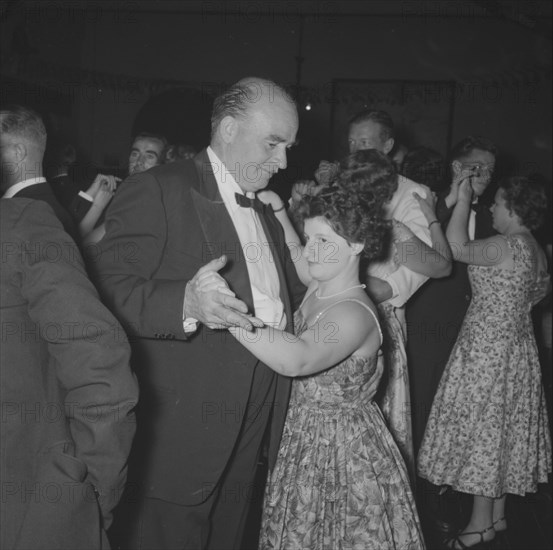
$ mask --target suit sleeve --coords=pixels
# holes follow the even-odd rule
[[[88,247],[85,252],[92,264],[92,269],[103,297],[130,334],[153,338],[157,334],[170,333],[181,339],[186,339],[183,327],[183,309],[186,280],[157,279],[156,274],[162,262],[167,243],[168,223],[162,190],[156,178],[146,172],[129,178],[121,185],[108,209],[106,217],[106,235],[99,243]]]
[[[392,298],[387,301],[395,307],[402,307],[409,299],[428,279],[426,276],[416,273],[405,266],[400,265],[398,269],[388,275],[385,279],[391,287],[393,293]],[[431,239],[427,221],[417,201],[412,195],[412,190],[405,194],[394,215],[394,218],[406,225],[417,237],[430,246],[432,242]],[[424,186],[419,186],[423,192],[430,193],[429,189]]]
[[[80,193],[73,197],[70,204],[68,209],[77,224],[81,222],[92,205],[93,201],[86,198]]]
[[[126,478],[127,460],[135,430],[134,407],[138,398],[138,387],[129,365],[130,353],[127,339],[120,325],[100,301],[96,291],[86,275],[81,257],[76,246],[68,243],[67,236],[47,206],[39,202],[32,202],[24,209],[15,228],[23,251],[21,255],[21,293],[28,303],[28,313],[33,322],[39,327],[41,336],[47,343],[51,367],[59,384],[65,392],[65,409],[77,459],[81,460],[87,467],[87,478],[96,489],[106,529],[111,521],[111,511],[119,500]]]

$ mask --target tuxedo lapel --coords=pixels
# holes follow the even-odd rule
[[[198,185],[191,189],[191,197],[205,238],[202,248],[202,257],[206,263],[225,254],[228,258],[227,265],[219,272],[225,279],[238,298],[245,302],[251,312],[254,311],[253,299],[250,281],[242,249],[238,235],[219,192],[215,178],[206,152],[202,152],[195,159]]]

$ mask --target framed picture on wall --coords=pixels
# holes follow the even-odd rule
[[[348,152],[347,143],[348,123],[351,118],[363,110],[383,110],[389,113],[394,121],[396,132],[396,140],[409,148],[420,146],[429,147],[437,151],[445,157],[451,146],[454,115],[456,86],[454,81],[379,80],[351,79],[333,79],[332,86],[330,149],[330,159],[340,159]]]

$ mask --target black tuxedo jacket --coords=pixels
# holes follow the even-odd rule
[[[224,253],[229,257],[229,262],[221,273],[237,296],[254,312],[251,287],[238,236],[220,195],[207,154],[204,150],[193,160],[159,166],[128,178],[115,195],[106,215],[106,237],[88,251],[99,285],[109,305],[132,337],[133,363],[141,384],[141,401],[136,452],[144,464],[143,480],[145,495],[180,504],[194,504],[205,500],[221,476],[235,443],[244,416],[252,413],[248,397],[255,365],[258,361],[225,330],[211,330],[202,325],[188,338],[183,331],[183,303],[186,284],[203,265]],[[288,330],[292,331],[293,311],[300,301],[305,289],[299,280],[285,244],[282,228],[269,206],[264,217],[269,231],[267,238],[275,244],[275,260],[280,280],[281,296],[288,319]],[[275,459],[285,417],[290,387],[290,379],[278,376],[276,395],[271,427],[270,462]]]

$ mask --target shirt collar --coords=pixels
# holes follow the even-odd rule
[[[34,178],[26,179],[10,187],[4,194],[1,198],[11,198],[24,188],[41,183],[45,183],[47,181],[45,177],[36,177]]]

